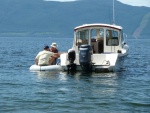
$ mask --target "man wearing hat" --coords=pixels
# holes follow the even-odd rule
[[[49,51],[49,46],[45,45],[47,46],[44,46],[44,50],[38,53],[35,59],[36,66],[37,65],[42,66],[46,66],[51,64],[51,60],[50,62],[52,56],[57,56],[57,54]]]
[[[57,45],[54,41],[51,45],[50,51],[56,53],[58,53],[57,46]]]
[[[51,47],[49,50],[51,51],[49,52],[58,53],[57,45],[54,41],[51,45]],[[58,54],[59,55],[52,56],[51,59],[51,64],[54,65],[55,64],[57,59],[60,55]]]

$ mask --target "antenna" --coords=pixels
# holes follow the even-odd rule
[[[114,4],[114,0],[113,1],[113,24],[115,24],[115,15]]]

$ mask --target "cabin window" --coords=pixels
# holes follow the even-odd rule
[[[91,39],[94,41],[96,41],[96,37],[97,33],[96,29],[92,29],[91,32]]]
[[[83,44],[88,44],[89,36],[89,30],[85,30],[81,31],[78,31],[76,34],[76,45],[80,45],[79,46]]]
[[[113,30],[108,30],[107,28],[106,33],[106,45],[109,46],[118,46],[119,44],[118,36],[118,32]]]
[[[98,40],[102,40],[104,37],[104,29],[100,28],[101,29],[92,29],[91,32],[91,39],[97,41]]]

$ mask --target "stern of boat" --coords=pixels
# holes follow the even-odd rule
[[[111,54],[106,53],[108,54],[104,53],[102,54],[93,54],[93,71],[98,72],[110,72],[115,70],[115,68],[118,58],[118,54],[116,53],[109,53]]]
[[[93,54],[92,57],[92,65],[93,63],[92,68],[93,72],[109,72],[114,71],[118,58],[118,54],[116,53],[108,53],[110,54],[106,53],[102,53],[104,54]],[[61,64],[60,64],[65,72],[66,70],[67,72],[67,66],[69,63],[68,58],[68,54],[66,53],[62,54],[61,53],[60,59],[61,57]],[[77,63],[77,71],[82,71],[81,67],[79,63],[79,54],[76,54],[76,58],[74,62],[75,62],[76,65]]]

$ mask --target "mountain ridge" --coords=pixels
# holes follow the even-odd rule
[[[102,1],[96,0],[83,0],[72,2],[54,2],[39,0],[21,0],[23,1],[17,0],[1,0],[0,9],[0,36],[39,36],[44,37],[42,36],[59,37],[73,37],[73,28],[79,25],[90,23],[104,23],[111,24],[112,22],[112,2],[109,1],[111,0],[100,0]],[[137,30],[139,26],[141,26],[144,16],[145,16],[150,12],[150,8],[144,7],[136,7],[123,4],[120,2],[116,1],[115,4],[115,20],[117,25],[121,25],[124,29],[125,32],[130,36],[136,36],[133,34],[135,34],[139,37],[140,37],[150,32],[147,30],[150,28],[149,21],[140,33],[139,35],[136,34],[136,30]]]

